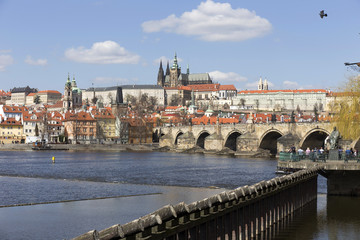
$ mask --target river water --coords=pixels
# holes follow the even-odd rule
[[[101,230],[115,224],[124,224],[168,204],[175,204],[182,201],[190,203],[229,189],[252,184],[275,177],[276,159],[249,159],[210,155],[155,152],[141,153],[127,152],[82,152],[60,151],[0,151],[0,239],[69,239],[93,229]],[[318,184],[318,202],[305,209],[286,226],[275,234],[272,239],[360,239],[360,198],[326,197],[326,179],[319,177]],[[56,163],[51,163],[54,156]]]

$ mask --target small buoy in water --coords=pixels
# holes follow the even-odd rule
[[[52,162],[55,163],[55,157],[53,155],[52,160]]]

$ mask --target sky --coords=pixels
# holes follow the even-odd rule
[[[56,90],[63,92],[68,75],[75,79],[79,88],[104,87],[134,84],[156,84],[160,59],[166,67],[167,60],[171,65],[176,52],[183,74],[188,66],[191,73],[209,73],[214,82],[222,84],[234,84],[238,91],[256,89],[259,78],[267,79],[270,89],[327,89],[336,91],[348,77],[358,73],[344,66],[344,62],[360,62],[360,36],[359,17],[360,1],[356,0],[315,0],[292,1],[284,0],[184,0],[180,1],[168,0],[39,0],[0,0],[0,89],[7,91],[15,87],[29,87],[41,90]],[[319,13],[323,9],[328,16],[320,19]]]

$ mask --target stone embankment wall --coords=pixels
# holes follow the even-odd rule
[[[50,148],[49,151],[56,150],[63,150],[86,151],[136,151],[134,152],[143,151],[152,151],[157,149],[158,145],[156,144],[139,145],[131,144],[49,144]],[[1,145],[0,143],[0,151],[6,151],[10,150],[15,151],[23,151],[32,150],[32,144],[7,144]]]
[[[317,198],[317,172],[319,169],[315,167],[310,169],[299,171],[290,175],[279,177],[266,181],[260,182],[251,186],[240,187],[230,191],[226,191],[208,198],[190,204],[180,203],[176,205],[168,205],[156,211],[145,216],[123,225],[115,225],[101,231],[92,230],[72,240],[104,240],[127,239],[247,239],[252,239],[258,236],[265,236],[267,231],[273,227],[273,225],[283,221],[296,210],[311,202]]]

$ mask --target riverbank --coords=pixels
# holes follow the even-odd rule
[[[49,150],[60,150],[83,151],[117,151],[122,152],[120,151],[147,152],[153,151],[158,148],[158,144],[135,145],[133,144],[49,144],[50,148]],[[33,151],[32,149],[33,145],[31,144],[4,144],[0,146],[0,151]]]

